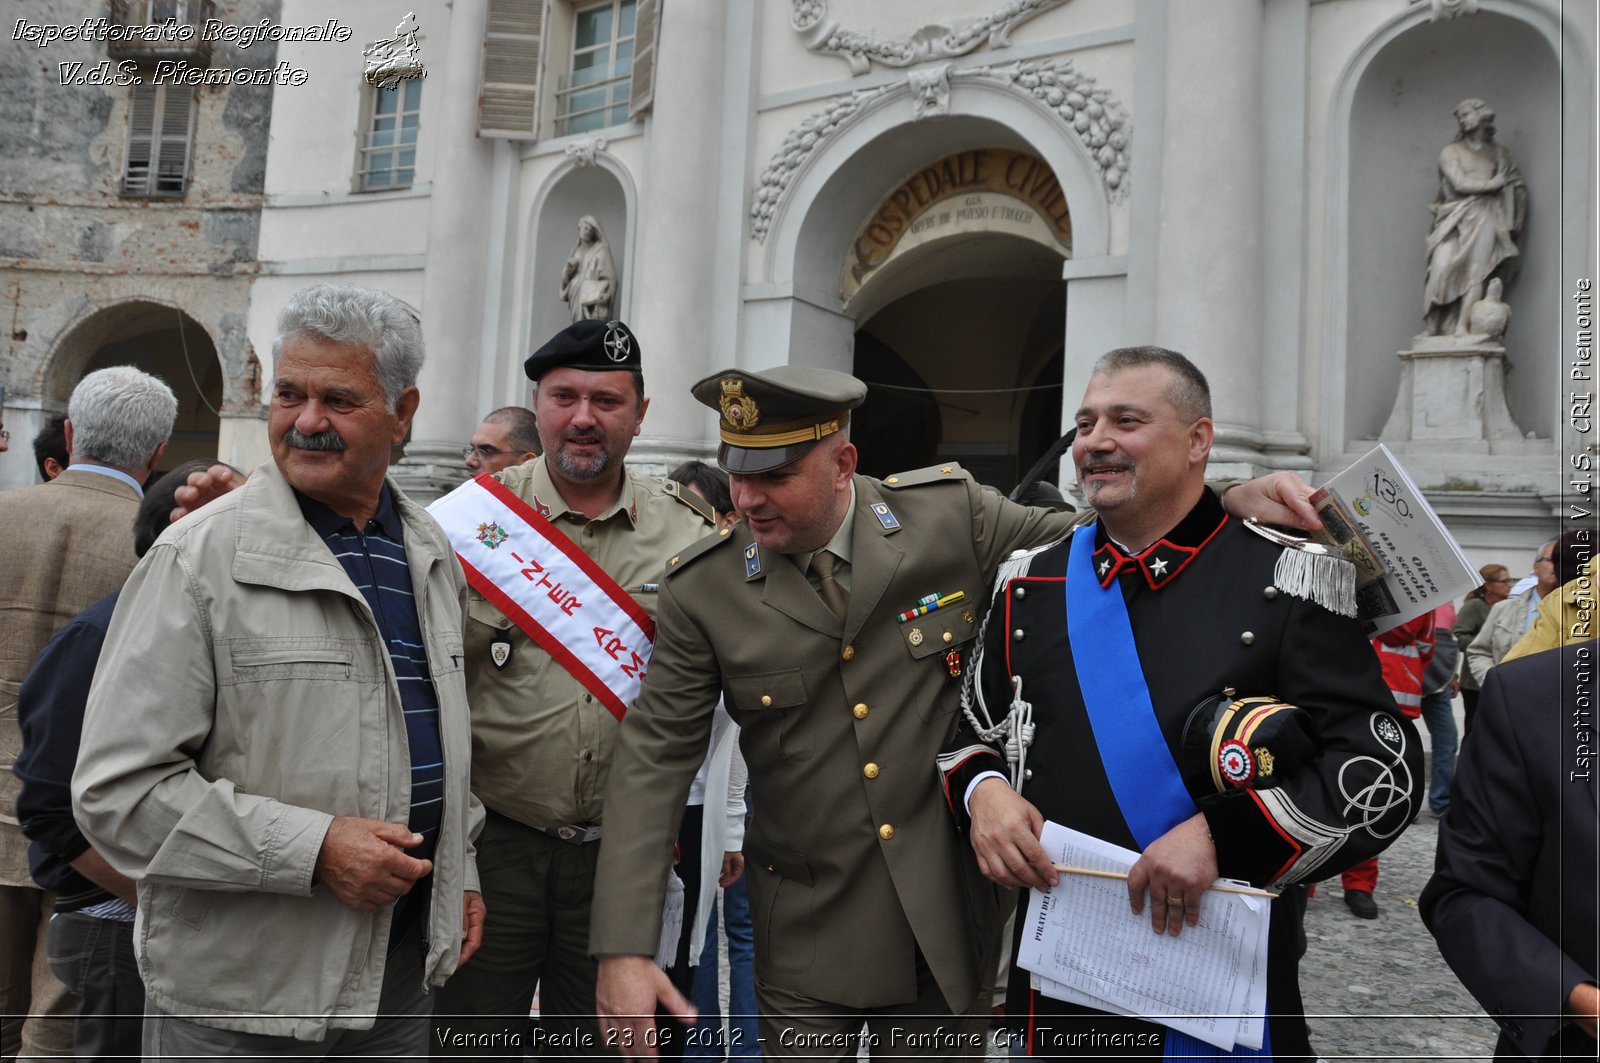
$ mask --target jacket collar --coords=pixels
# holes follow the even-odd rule
[[[1096,526],[1096,548],[1093,558],[1094,570],[1103,588],[1107,587],[1123,572],[1138,572],[1152,590],[1160,590],[1170,584],[1198,555],[1227,521],[1228,517],[1220,502],[1211,490],[1205,488],[1196,504],[1176,526],[1149,546],[1135,554],[1127,554],[1107,534],[1103,522]]]
[[[810,585],[800,568],[784,559],[775,564],[759,564],[746,576],[746,582],[763,579],[763,602],[803,624],[825,634],[840,635],[847,641],[855,637],[885,594],[905,554],[893,544],[890,537],[901,528],[896,520],[883,521],[873,507],[886,505],[875,481],[858,474],[854,479],[856,497],[852,517],[854,524],[850,547],[850,589],[848,611],[843,626]],[[761,550],[763,563],[770,555]]]
[[[141,497],[140,493],[119,478],[88,471],[82,465],[63,471],[57,478],[41,486],[52,487],[57,486],[82,488],[137,500]]]
[[[499,478],[514,490],[519,479],[526,483],[531,505],[543,517],[552,521],[571,512],[575,517],[586,521],[590,519],[570,508],[549,475],[546,456],[541,456],[506,470]],[[620,495],[616,501],[593,520],[598,521],[610,520],[621,512],[631,524],[637,525],[637,490],[631,469],[624,465]]]
[[[262,464],[234,494],[238,495],[232,575],[236,581],[294,591],[331,590],[359,597],[358,592],[315,528],[305,519],[294,492],[273,462]],[[453,557],[435,524],[388,479],[385,484],[404,530],[408,560],[422,556],[417,547],[423,544],[430,546],[431,562]],[[413,588],[425,583],[427,572],[412,564]]]

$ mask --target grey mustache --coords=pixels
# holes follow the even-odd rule
[[[283,433],[282,440],[286,445],[298,449],[317,451],[344,451],[347,447],[347,443],[337,431],[331,428],[312,435],[307,435],[292,427]]]

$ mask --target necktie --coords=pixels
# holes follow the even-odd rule
[[[848,604],[847,594],[835,579],[835,556],[825,549],[816,553],[810,565],[819,577],[818,594],[833,613],[842,620],[846,616]]]

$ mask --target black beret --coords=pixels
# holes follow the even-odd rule
[[[575,322],[559,332],[526,359],[524,366],[527,377],[535,383],[552,368],[567,367],[589,371],[642,371],[639,343],[631,330],[620,320],[607,321],[586,319]]]

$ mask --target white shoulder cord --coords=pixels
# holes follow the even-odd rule
[[[982,667],[987,628],[992,617],[1002,608],[1009,581],[1025,574],[1038,550],[1015,553],[999,566],[995,582],[997,593],[980,624],[971,660],[961,689],[961,707],[966,718],[982,741],[1002,748],[1011,773],[1011,786],[1020,793],[1023,783],[1027,751],[1034,738],[1033,706],[1022,698],[1022,677],[1011,675],[1012,697],[1005,717],[996,723],[987,705],[978,677]]]

